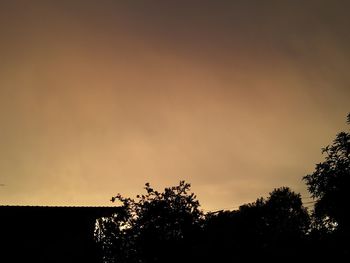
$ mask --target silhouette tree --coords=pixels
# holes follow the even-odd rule
[[[179,185],[173,187],[165,188],[163,192],[159,192],[155,190],[147,182],[145,185],[146,194],[135,197],[138,199],[125,198],[119,194],[111,199],[112,202],[121,201],[124,213],[121,215],[115,215],[110,218],[100,219],[97,234],[97,238],[98,242],[102,248],[105,262],[173,262],[184,261],[183,256],[190,257],[190,255],[195,249],[196,244],[195,239],[200,231],[203,215],[199,207],[199,203],[193,193],[190,193],[190,184],[180,181]]]
[[[290,257],[296,256],[304,253],[303,246],[310,221],[306,208],[303,207],[300,195],[293,192],[287,186],[273,190],[267,199],[261,198],[257,199],[256,202],[240,206],[239,210],[235,211],[226,211],[208,215],[205,227],[206,241],[205,246],[207,247],[206,251],[210,251],[217,250],[216,254],[221,256],[220,260],[230,261],[237,260],[250,260],[264,257],[269,259],[287,255]],[[210,258],[212,251],[205,257]]]
[[[350,201],[348,192],[350,185],[350,132],[339,132],[331,144],[322,149],[322,153],[326,155],[324,161],[317,164],[314,172],[303,177],[313,198],[316,199],[315,206],[313,213],[313,222],[310,236],[313,249],[319,255],[323,258],[327,257],[333,260],[346,258],[350,258],[350,249],[348,242],[350,235],[350,219],[348,206]],[[347,123],[350,124],[350,112],[347,116]]]
[[[349,233],[349,227],[350,219],[348,210],[349,200],[349,196],[348,192],[350,185],[350,132],[340,132],[337,135],[332,144],[322,149],[322,153],[326,155],[324,161],[316,165],[315,171],[311,174],[306,175],[302,180],[305,180],[312,197],[316,200],[314,214],[318,222],[327,227],[333,228],[336,227],[340,232]],[[347,115],[347,121],[350,125],[350,114]]]
[[[270,257],[280,257],[289,255],[289,258],[302,259],[301,255],[305,255],[305,249],[306,233],[308,232],[310,224],[310,219],[306,208],[303,206],[300,194],[298,194],[292,191],[287,187],[281,187],[271,192],[269,198],[264,202],[263,217],[264,218],[262,227],[264,235],[263,239],[265,248],[264,249],[264,253]]]
[[[276,232],[276,234],[281,234],[286,235],[287,233],[289,237],[297,235],[298,237],[305,235],[309,228],[309,222],[310,224],[309,216],[306,209],[303,206],[300,194],[293,192],[290,188],[286,187],[281,187],[271,192],[269,198],[265,201],[264,205],[266,210],[265,224],[270,227],[270,231]]]

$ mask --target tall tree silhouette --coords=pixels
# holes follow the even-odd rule
[[[350,246],[347,244],[350,237],[350,215],[348,207],[350,199],[348,193],[350,185],[350,132],[339,132],[331,144],[322,149],[322,153],[326,155],[324,161],[317,164],[314,172],[303,177],[313,198],[316,199],[313,215],[313,225],[310,237],[314,251],[323,258],[327,257],[333,260],[339,260],[345,258],[350,258]],[[347,123],[350,124],[350,112],[347,116]]]
[[[345,233],[349,233],[350,220],[348,208],[349,204],[349,195],[348,193],[350,185],[350,132],[340,132],[337,135],[332,144],[322,149],[322,153],[326,155],[324,161],[317,164],[314,172],[303,177],[313,198],[316,199],[315,208],[315,215],[319,222],[321,222],[326,225],[337,226],[338,231]],[[350,125],[350,112],[347,117],[347,121]]]

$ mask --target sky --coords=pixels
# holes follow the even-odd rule
[[[3,0],[0,6],[0,205],[64,205],[109,206],[111,197],[118,193],[131,198],[142,192],[146,181],[159,190],[185,180],[190,183],[204,210],[233,209],[240,205],[267,196],[275,187],[288,186],[308,200],[308,194],[302,177],[313,171],[315,164],[323,160],[320,149],[329,144],[338,132],[346,129],[346,116],[350,109],[350,28],[349,1],[197,1],[191,0],[181,1],[96,1],[83,0],[63,1],[18,1]]]

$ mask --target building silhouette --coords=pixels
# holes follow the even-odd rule
[[[0,206],[0,262],[4,263],[25,262],[50,263],[80,263],[78,262],[90,263],[101,262],[100,257],[93,238],[96,219],[101,217],[108,216],[118,212],[118,207],[62,207],[28,206]]]

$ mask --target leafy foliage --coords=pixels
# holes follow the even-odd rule
[[[308,231],[309,225],[309,217],[307,211],[303,206],[300,194],[298,194],[292,191],[288,187],[284,187],[276,189],[270,193],[270,197],[266,200],[265,205],[266,212],[265,220],[266,220],[265,224],[270,227],[275,229],[269,229],[279,235],[283,234],[284,235],[288,234],[289,237],[294,236],[302,236]]]
[[[322,149],[322,153],[326,155],[325,160],[322,162],[316,165],[315,171],[311,174],[307,175],[303,178],[305,180],[312,197],[316,199],[315,210],[315,215],[319,221],[332,226],[337,224],[339,228],[344,228],[349,229],[349,218],[347,208],[349,201],[349,197],[348,192],[350,184],[350,132],[340,132],[334,140],[332,144]],[[349,124],[350,122],[350,113],[347,117]]]
[[[207,240],[207,251],[217,250],[218,254],[222,255],[221,260],[232,260],[236,259],[245,260],[250,260],[255,259],[256,255],[275,256],[279,254],[290,254],[290,249],[299,250],[303,249],[301,246],[309,227],[310,220],[306,208],[303,207],[300,195],[295,193],[285,186],[274,190],[267,199],[261,198],[257,199],[256,202],[240,206],[239,210],[235,211],[223,211],[216,214],[209,214],[207,218],[206,227],[205,231]],[[236,251],[231,259],[232,251]],[[250,251],[254,251],[253,255]]]
[[[301,196],[287,187],[275,188],[267,198],[258,198],[255,202],[241,206],[235,211],[225,211],[203,214],[196,196],[190,192],[190,184],[180,181],[178,186],[166,188],[161,192],[154,190],[149,183],[145,184],[145,194],[136,196],[136,199],[126,198],[119,194],[112,198],[113,202],[117,201],[121,203],[121,212],[110,217],[99,219],[95,235],[100,246],[106,263],[191,262],[225,262],[261,260],[279,260],[283,257],[289,257],[286,259],[318,261],[326,259],[337,261],[344,256],[349,258],[349,247],[346,242],[349,238],[349,225],[350,219],[347,210],[349,199],[348,191],[350,174],[350,133],[341,131],[336,137],[332,144],[321,150],[326,155],[325,160],[317,165],[313,173],[303,177],[313,198],[316,199],[314,214],[311,220],[306,208],[303,206]],[[346,119],[350,125],[350,113]]]
[[[169,255],[172,255],[172,260],[175,260],[178,251],[188,251],[193,250],[194,240],[201,228],[200,226],[203,215],[199,207],[199,203],[193,193],[190,193],[190,184],[180,181],[180,185],[172,187],[165,188],[163,192],[159,192],[155,190],[147,182],[145,185],[146,194],[138,196],[136,200],[129,198],[125,198],[119,194],[112,198],[112,202],[120,201],[125,212],[123,216],[114,215],[114,217],[105,219],[100,222],[98,240],[103,248],[106,262],[169,262]]]

